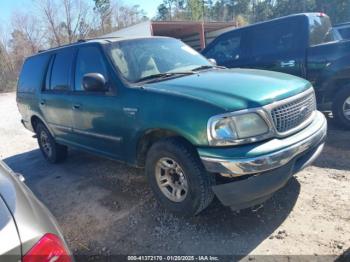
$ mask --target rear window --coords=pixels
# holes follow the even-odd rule
[[[330,19],[327,15],[321,14],[317,15],[315,15],[309,16],[309,27],[310,33],[309,42],[310,46],[312,46],[330,42],[335,41],[335,39],[334,35],[332,31],[332,25]]]
[[[339,29],[339,32],[340,34],[343,39],[350,39],[350,26],[348,27]]]
[[[47,66],[51,55],[45,54],[29,57],[24,63],[22,70],[19,77],[18,88],[18,92],[23,93],[34,93],[38,89],[42,88],[45,75]]]

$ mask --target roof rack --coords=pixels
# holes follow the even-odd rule
[[[39,50],[38,53],[40,53],[51,50],[56,49],[63,47],[71,46],[77,44],[93,40],[99,40],[115,38],[121,38],[119,37],[98,37],[94,38],[89,38],[83,39],[79,39],[75,42],[74,43],[70,43],[62,45],[56,47],[48,48],[50,49]]]
[[[120,37],[114,36],[108,37],[110,36],[103,36],[99,37],[90,38],[82,39],[78,39],[77,43],[78,42],[84,42],[92,40],[101,40],[105,39],[118,38],[122,38]]]

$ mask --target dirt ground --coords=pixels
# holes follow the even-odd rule
[[[15,93],[0,94],[0,156],[12,169],[23,174],[27,184],[48,207],[56,217],[74,254],[94,255],[99,254],[186,255],[240,255],[244,256],[273,255],[309,255],[320,258],[330,255],[340,255],[348,252],[350,245],[350,132],[337,129],[330,119],[330,125],[327,143],[322,155],[313,165],[291,179],[285,188],[276,193],[273,198],[267,201],[262,208],[233,212],[216,201],[206,210],[194,218],[177,217],[164,210],[158,205],[149,189],[142,170],[131,168],[125,165],[81,152],[70,150],[67,161],[59,165],[51,165],[44,160],[32,134],[22,127],[15,101]]]

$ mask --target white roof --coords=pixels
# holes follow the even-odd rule
[[[149,37],[153,35],[152,32],[151,21],[146,21],[123,29],[101,36],[106,38],[111,37],[136,37],[134,36],[141,37]]]

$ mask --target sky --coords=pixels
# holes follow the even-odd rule
[[[10,22],[12,12],[18,10],[30,10],[33,0],[0,0],[0,21],[5,23],[6,24]],[[150,17],[151,18],[155,16],[157,12],[157,8],[160,3],[162,3],[162,0],[121,0],[123,1],[118,1],[126,5],[133,5],[138,4],[141,8],[145,10],[149,18]],[[94,1],[92,0],[86,0],[86,1],[91,3]]]

